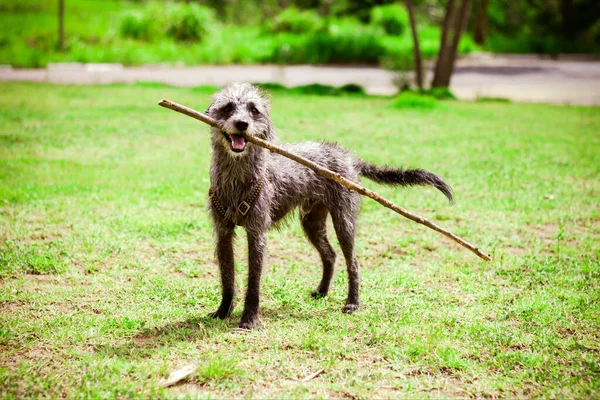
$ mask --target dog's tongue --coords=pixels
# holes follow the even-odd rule
[[[238,150],[244,150],[245,146],[245,139],[240,135],[230,135],[230,137],[232,141],[232,145],[233,149]]]

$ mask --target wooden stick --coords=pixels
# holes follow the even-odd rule
[[[163,387],[170,387],[187,378],[194,373],[195,373],[198,368],[197,364],[191,364],[185,366],[170,373],[168,378],[161,381],[160,384]]]
[[[443,234],[487,261],[491,260],[490,255],[484,253],[475,246],[456,235],[442,228],[436,224],[393,203],[374,192],[362,186],[351,181],[339,174],[316,164],[308,159],[298,156],[259,138],[252,136],[248,136],[244,134],[244,138],[249,142],[291,159],[311,169],[319,174],[335,181],[350,189],[355,191],[376,201],[382,205],[411,220]],[[179,112],[196,119],[218,129],[225,131],[218,122],[205,114],[201,113],[182,105],[163,99],[157,104],[163,107]]]
[[[317,377],[325,371],[324,369],[321,369],[305,377],[301,380],[302,383],[307,382]]]

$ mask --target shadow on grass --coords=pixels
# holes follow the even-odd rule
[[[156,350],[166,346],[171,346],[178,342],[192,342],[205,339],[219,333],[230,331],[237,326],[237,321],[233,318],[223,321],[206,316],[192,317],[184,321],[179,321],[156,327],[142,330],[136,335],[128,339],[126,342],[116,346],[108,344],[96,346],[97,352],[101,355],[115,357],[147,357],[155,354]]]
[[[211,318],[207,315],[190,317],[186,320],[174,322],[151,328],[143,329],[134,336],[126,339],[119,345],[104,344],[96,345],[95,349],[99,355],[110,357],[132,358],[147,357],[154,355],[156,351],[164,347],[170,347],[179,342],[192,342],[199,341],[229,332],[233,333],[239,324],[243,306],[239,305],[237,310],[225,320]],[[261,326],[274,324],[279,320],[291,318],[296,319],[310,319],[314,310],[287,305],[283,307],[261,309]],[[319,308],[315,302],[315,309]]]

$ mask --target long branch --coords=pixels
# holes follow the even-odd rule
[[[433,222],[409,211],[393,203],[374,192],[362,186],[351,181],[339,174],[321,166],[305,158],[289,152],[286,150],[254,136],[243,135],[247,141],[281,155],[285,156],[311,169],[319,174],[335,181],[350,189],[355,191],[376,201],[382,205],[415,222],[421,224],[442,234],[448,237],[474,253],[484,260],[490,261],[491,257],[488,254],[484,253],[475,246],[451,232],[444,229]],[[207,115],[194,110],[185,106],[163,99],[157,104],[163,107],[179,112],[203,122],[218,129],[224,130],[217,121]]]

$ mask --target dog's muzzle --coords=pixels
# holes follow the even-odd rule
[[[238,134],[230,134],[223,132],[224,135],[228,142],[229,142],[231,150],[235,152],[240,153],[244,151],[246,146],[246,141],[244,137],[242,135]]]

